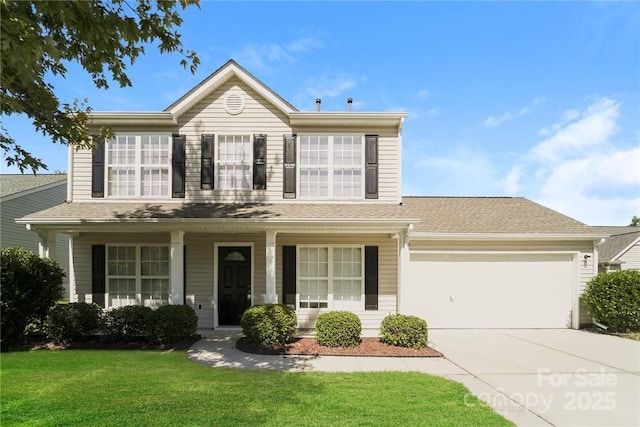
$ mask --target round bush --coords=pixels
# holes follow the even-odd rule
[[[65,273],[55,260],[48,258],[41,258],[36,254],[19,247],[12,248],[5,248],[0,251],[0,329],[2,333],[1,339],[3,343],[17,342],[24,338],[25,328],[28,324],[34,322],[39,324],[43,322],[49,310],[62,298],[64,291],[62,284]]]
[[[101,308],[95,304],[81,303],[59,304],[50,309],[45,321],[45,330],[50,339],[58,343],[81,342],[97,334],[99,327],[101,315]]]
[[[297,330],[297,318],[294,310],[285,305],[271,304],[251,306],[245,310],[241,318],[241,324],[243,332],[248,341],[254,345],[261,346],[282,346],[293,341]]]
[[[590,316],[601,322],[605,323],[614,331],[624,332],[629,331],[640,331],[640,271],[630,270],[625,270],[599,274],[588,282],[582,299]]]
[[[333,311],[331,312],[323,313],[319,315],[316,321],[316,339],[320,345],[332,347],[354,347],[359,345],[362,328],[360,318],[353,313],[346,311]]]
[[[380,333],[380,341],[391,345],[418,349],[427,346],[428,336],[427,325],[426,321],[418,317],[399,314],[385,316],[382,322]]]
[[[115,341],[122,341],[126,342],[131,341],[145,340],[147,337],[147,329],[145,319],[148,313],[152,311],[150,307],[132,305],[115,308],[104,313],[102,327],[104,335],[108,338]]]
[[[146,331],[148,338],[151,342],[163,344],[171,344],[188,338],[196,334],[198,318],[194,311],[190,306],[184,305],[164,305],[155,310],[150,311],[145,315]]]

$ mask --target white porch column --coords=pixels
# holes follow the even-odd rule
[[[74,258],[74,237],[69,235],[68,240],[68,269],[67,273],[68,277],[69,293],[69,298],[70,302],[78,302],[77,290],[75,277]]]
[[[47,257],[50,258],[55,258],[56,253],[56,233],[52,231],[46,232],[38,232],[39,239],[40,239],[38,247],[39,251],[39,256],[43,258]]]
[[[266,303],[275,304],[277,303],[276,287],[276,231],[266,231],[266,283]]]
[[[169,304],[174,305],[182,305],[184,302],[184,231],[171,231],[170,260],[170,285],[171,289],[169,297]]]

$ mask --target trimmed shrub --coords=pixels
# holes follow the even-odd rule
[[[151,342],[162,344],[171,344],[188,338],[192,336],[196,333],[198,319],[192,307],[185,305],[166,305],[150,311],[145,315],[146,331],[148,338]]]
[[[19,247],[5,248],[0,251],[0,329],[2,333],[1,339],[3,343],[17,342],[23,339],[26,326],[31,323],[39,324],[43,322],[50,308],[54,306],[58,300],[62,298],[64,291],[62,284],[65,273],[55,260],[48,258],[41,258],[36,254]]]
[[[354,347],[359,345],[362,328],[360,318],[353,313],[346,311],[333,311],[331,312],[323,313],[319,315],[316,321],[316,339],[320,345],[332,347]]]
[[[286,305],[272,304],[264,304],[250,307],[245,310],[241,318],[241,324],[244,335],[251,344],[259,346],[282,346],[293,341],[297,330],[297,318],[294,310]]]
[[[427,325],[426,321],[418,317],[399,314],[385,316],[381,324],[380,337],[381,342],[391,345],[418,349],[427,346],[428,336]]]
[[[143,340],[147,340],[147,329],[145,319],[147,314],[153,310],[149,307],[134,305],[115,308],[104,313],[102,325],[103,334],[108,338],[114,341],[122,341],[126,342]]]
[[[640,331],[640,271],[630,270],[625,270],[599,274],[588,282],[582,299],[590,316],[601,322],[605,323],[614,331],[620,332],[633,331]]]
[[[100,325],[101,309],[98,305],[94,304],[82,303],[59,304],[50,309],[45,321],[45,330],[50,339],[58,343],[81,342],[97,334]]]

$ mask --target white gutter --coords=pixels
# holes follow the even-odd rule
[[[558,240],[598,240],[604,237],[602,234],[587,234],[563,233],[435,233],[415,232],[411,234],[411,238],[417,240],[442,240],[475,241],[499,241],[522,240],[537,240],[541,241]]]
[[[174,126],[178,123],[170,112],[95,112],[90,114],[89,126],[146,126],[154,125],[167,126]]]

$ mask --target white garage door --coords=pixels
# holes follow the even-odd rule
[[[401,291],[402,313],[419,316],[427,321],[429,328],[565,328],[571,325],[572,292],[576,269],[571,254],[452,254],[412,253],[410,257],[407,280]]]

